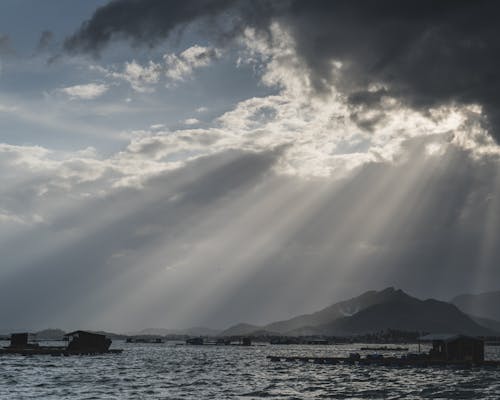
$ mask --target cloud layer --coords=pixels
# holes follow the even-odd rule
[[[145,1],[131,0],[114,0],[106,5],[97,9],[91,19],[83,24],[78,32],[65,41],[65,48],[70,51],[81,50],[95,52],[101,49],[113,39],[122,38],[128,39],[138,44],[155,45],[160,40],[169,36],[175,28],[188,24],[200,18],[214,17],[236,2],[233,0],[191,0],[171,2],[167,2],[160,0],[149,0]]]
[[[153,44],[168,37],[172,30],[202,18],[220,16],[225,11],[231,16],[218,26],[231,26],[230,31],[243,32],[246,26],[266,33],[273,22],[279,22],[293,38],[298,55],[305,61],[312,84],[319,92],[329,90],[332,85],[349,96],[354,103],[376,106],[385,93],[398,98],[412,107],[425,110],[445,105],[480,105],[487,116],[492,134],[497,140],[500,136],[498,126],[498,90],[500,85],[497,72],[500,66],[498,36],[500,32],[496,19],[500,7],[493,1],[445,1],[438,4],[431,0],[407,4],[393,0],[385,0],[375,3],[360,1],[319,1],[311,2],[296,0],[274,2],[262,1],[248,3],[236,1],[206,1],[203,6],[189,2],[164,3],[156,0],[136,1],[114,1],[98,10],[66,44],[67,49],[99,50],[114,37],[125,37],[137,44]],[[334,68],[334,62],[341,62],[342,68]],[[223,36],[225,32],[222,27],[218,33]],[[369,89],[377,84],[378,90]],[[369,129],[370,123],[363,125]]]

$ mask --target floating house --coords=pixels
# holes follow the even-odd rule
[[[67,352],[73,352],[77,353],[82,352],[95,354],[108,352],[110,346],[112,341],[104,335],[80,330],[68,333],[64,337],[70,341],[67,347]]]
[[[194,338],[190,338],[186,340],[186,344],[189,345],[203,345],[204,343],[204,338],[200,337],[196,337]]]
[[[421,341],[432,342],[432,348],[429,353],[429,358],[433,360],[452,362],[467,362],[480,363],[484,361],[484,342],[482,339],[474,337],[462,335],[444,334],[431,334],[420,338]]]
[[[71,355],[89,355],[109,353],[121,353],[122,349],[109,349],[112,341],[104,335],[85,331],[78,330],[65,335],[65,339],[69,342],[66,346],[42,346],[37,343],[33,343],[29,341],[30,337],[29,333],[16,333],[11,335],[10,341],[10,345],[0,349],[0,354],[40,355],[66,356]]]
[[[32,339],[32,335],[28,333],[15,333],[10,335],[10,344],[9,348],[37,348],[38,344],[29,341]]]

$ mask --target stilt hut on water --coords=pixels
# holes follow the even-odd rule
[[[420,338],[421,341],[428,342],[432,342],[432,348],[429,353],[430,359],[454,362],[460,361],[480,362],[484,362],[484,341],[479,338],[470,336],[453,334],[430,334]]]

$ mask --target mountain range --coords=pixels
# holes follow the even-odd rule
[[[500,291],[493,292],[488,292],[480,294],[464,294],[456,297],[450,301],[467,314],[492,320],[500,321]]]
[[[193,328],[181,329],[175,329],[153,328],[147,328],[137,332],[129,333],[130,336],[215,336],[221,331],[215,329],[204,327],[191,327]]]
[[[500,291],[480,294],[465,294],[455,297],[449,302],[432,299],[423,300],[409,295],[401,290],[390,287],[380,291],[371,290],[350,299],[336,303],[318,311],[259,326],[245,323],[236,324],[223,331],[202,327],[178,330],[148,328],[128,335],[133,336],[249,336],[308,336],[315,335],[338,336],[352,336],[383,331],[390,329],[410,332],[459,333],[473,335],[496,336],[500,335]],[[47,329],[36,334],[39,339],[55,339],[64,336],[64,331],[56,329]],[[124,339],[127,335],[101,332],[115,339]],[[2,330],[8,333],[15,330]]]
[[[337,303],[316,312],[302,315],[286,320],[271,323],[263,326],[259,326],[241,323],[233,326],[220,333],[221,336],[230,336],[263,334],[292,336],[317,335],[345,336],[372,333],[390,329],[406,331],[459,333],[473,335],[496,335],[500,327],[500,322],[491,319],[474,317],[467,314],[454,304],[432,299],[422,300],[411,296],[401,290],[391,287],[380,291],[369,291],[351,299]]]

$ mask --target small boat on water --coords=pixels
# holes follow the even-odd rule
[[[30,340],[30,335],[27,333],[16,333],[11,335],[10,340],[10,345],[6,347],[0,348],[0,355],[12,354],[29,355],[46,355],[59,356],[82,355],[93,355],[111,353],[121,353],[123,349],[109,349],[112,341],[104,335],[86,331],[78,330],[64,335],[64,339],[68,341],[67,346],[43,346]]]

